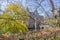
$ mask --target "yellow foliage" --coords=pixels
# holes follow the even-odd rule
[[[5,33],[9,33],[7,32],[13,33],[26,32],[28,32],[28,30],[26,26],[27,24],[27,19],[29,15],[28,11],[25,9],[23,9],[25,8],[18,4],[11,4],[6,8],[5,12],[1,15],[2,20],[0,20],[0,25]],[[24,21],[25,22],[22,26],[21,22]],[[1,24],[2,24],[2,25],[1,26]]]

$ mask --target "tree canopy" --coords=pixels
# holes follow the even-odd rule
[[[1,15],[0,18],[0,28],[2,32],[3,30],[3,33],[13,33],[26,32],[28,31],[27,27],[26,27],[29,14],[27,10],[21,5],[16,3],[17,4],[10,4]],[[23,23],[22,24],[22,22],[23,22]]]

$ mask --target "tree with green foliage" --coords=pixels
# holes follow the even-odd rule
[[[7,7],[3,13],[2,15],[1,13],[0,20],[0,29],[1,29],[3,33],[15,33],[24,32],[28,32],[28,29],[26,25],[27,25],[27,22],[29,14],[27,10],[21,5],[17,3],[15,4],[11,4]]]

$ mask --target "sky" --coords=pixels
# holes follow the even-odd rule
[[[46,11],[50,13],[51,13],[51,10],[49,0],[46,0],[41,3],[41,4],[45,10]],[[33,0],[29,0],[31,1],[27,0],[30,1],[28,3],[30,10],[30,11],[34,11],[36,7],[37,4],[36,3],[34,4]],[[58,8],[59,3],[60,5],[60,0],[53,0],[54,2],[55,9],[56,8]],[[38,11],[40,15],[45,15],[45,11],[44,13],[41,7],[40,8],[39,6]],[[38,2],[40,2],[39,0]],[[30,7],[30,5],[31,5],[31,6]]]
[[[24,7],[27,7],[28,5],[29,10],[31,11],[29,12],[34,12],[35,8],[39,5],[35,3],[37,2],[33,0],[0,0],[0,11],[5,9],[8,4],[9,6],[9,3],[20,2],[22,3]],[[43,8],[48,12],[52,12],[49,10],[51,10],[49,2],[49,0],[43,0],[45,1],[40,4],[44,7]],[[53,0],[54,2],[55,9],[56,8],[58,8],[59,3],[60,5],[60,0]],[[41,15],[45,15],[45,13],[40,6],[38,9],[38,13]],[[41,0],[38,0],[39,3]]]

